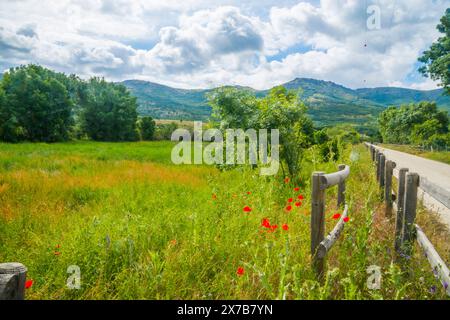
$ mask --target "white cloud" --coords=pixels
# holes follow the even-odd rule
[[[223,84],[236,84],[265,88],[300,77],[309,77],[332,81],[351,87],[400,85],[427,89],[435,87],[435,83],[428,79],[413,83],[407,78],[414,70],[417,57],[439,36],[435,28],[447,5],[447,1],[407,0],[387,1],[327,0],[308,2],[293,2],[250,1],[243,4],[236,0],[226,2],[199,0],[178,1],[72,0],[50,1],[25,0],[3,2],[0,11],[0,68],[30,62],[40,63],[58,70],[87,76],[102,75],[112,80],[132,78],[151,80],[181,87],[208,87]],[[368,30],[366,26],[366,5],[377,4],[381,10],[381,30]]]

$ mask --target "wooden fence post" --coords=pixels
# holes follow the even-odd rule
[[[312,175],[312,179],[311,222],[311,247],[312,263],[312,267],[318,275],[319,279],[323,279],[324,267],[324,258],[319,258],[317,254],[317,250],[321,242],[324,238],[325,216],[324,217],[325,205],[325,188],[321,187],[323,172],[314,172]]]
[[[370,149],[371,153],[371,157],[373,162],[375,161],[375,150],[374,146],[371,145]]]
[[[385,163],[386,159],[384,154],[380,154],[380,182],[380,187],[383,188],[384,188],[385,184],[385,175],[384,177],[385,169]]]
[[[338,191],[337,202],[337,206],[338,208],[345,204],[345,194],[346,186],[345,179],[338,184]],[[339,171],[341,171],[345,169],[345,164],[340,164],[339,167]]]
[[[24,300],[25,296],[25,284],[26,280],[27,268],[23,264],[19,263],[0,263],[0,300]]]
[[[378,149],[375,151],[376,169],[376,176],[378,183],[380,180],[380,155],[381,155]]]
[[[410,170],[406,168],[400,168],[399,171],[398,183],[397,200],[397,215],[396,219],[395,242],[395,249],[397,253],[401,251],[403,235],[404,215],[404,205],[405,197],[406,173]]]
[[[403,232],[403,236],[402,240],[403,246],[402,252],[406,257],[410,257],[412,253],[413,245],[415,238],[415,228],[414,223],[416,215],[417,203],[417,192],[419,184],[419,175],[416,173],[406,173],[406,184],[404,204],[404,217]]]
[[[392,160],[388,160],[386,161],[385,170],[385,205],[386,209],[385,210],[385,216],[387,217],[391,217],[392,215],[393,200],[392,197],[392,182],[393,170],[396,166],[395,162],[391,161]]]

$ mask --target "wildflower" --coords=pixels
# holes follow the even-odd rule
[[[292,207],[293,206],[289,205],[286,207],[286,211],[291,211]]]
[[[287,224],[283,224],[282,227],[283,230],[288,231],[289,228]]]
[[[62,252],[56,251],[55,250],[54,255],[59,256],[61,253]]]
[[[251,212],[252,210],[249,206],[245,206],[243,209],[244,212]]]
[[[249,191],[248,190],[247,195],[250,195],[252,193]]]
[[[294,188],[294,191],[299,191],[299,187],[295,187],[297,188]]]
[[[171,241],[170,239],[170,243],[173,247],[174,246],[177,244],[177,240],[176,239],[172,239]]]
[[[284,180],[285,183],[289,183],[290,180],[289,177],[286,177]]]
[[[345,222],[347,222],[351,219],[349,217],[345,217],[343,220]]]
[[[213,200],[217,199],[217,198],[216,194],[212,194],[212,199],[215,199]]]
[[[332,219],[336,220],[340,218],[341,214],[337,213],[333,215],[332,218]]]
[[[289,198],[287,201],[290,203],[293,202],[293,198]]]
[[[299,194],[301,195],[298,195],[298,199],[301,200],[305,199],[304,198],[303,195]]]
[[[271,225],[270,228],[271,229],[270,232],[274,232],[278,227],[278,225],[274,224],[276,225]]]
[[[295,206],[300,207],[302,203],[300,202],[295,202]]]
[[[448,287],[448,283],[446,282],[444,282],[444,289],[446,290]]]
[[[435,294],[436,292],[436,286],[434,285],[430,287],[429,291],[431,294]]]
[[[261,224],[263,227],[270,228],[270,223],[268,219],[266,218],[265,217],[262,221],[262,224]]]
[[[25,283],[25,288],[28,289],[33,285],[34,282],[31,278],[29,281],[28,279]]]
[[[54,247],[58,249],[62,246],[59,244],[58,244]]]
[[[238,276],[242,276],[244,273],[244,268],[242,267],[238,267],[236,272]]]

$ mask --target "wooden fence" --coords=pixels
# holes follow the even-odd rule
[[[414,244],[416,240],[422,249],[432,268],[434,274],[439,279],[448,295],[450,295],[450,271],[420,227],[415,222],[418,199],[417,195],[419,184],[424,191],[429,192],[434,198],[441,196],[446,198],[446,192],[437,186],[422,178],[416,173],[410,172],[408,168],[399,168],[398,181],[398,187],[396,191],[392,191],[393,169],[397,166],[394,162],[385,158],[385,157],[373,144],[365,143],[370,151],[372,160],[375,162],[377,176],[377,180],[380,186],[385,204],[385,216],[391,219],[394,206],[396,211],[394,246],[396,254],[395,261],[403,263],[409,261],[413,253]],[[423,185],[423,180],[428,182]],[[450,201],[447,197],[446,201]]]
[[[315,172],[312,174],[311,219],[311,244],[312,266],[320,280],[323,279],[325,266],[325,258],[327,253],[339,237],[344,227],[344,220],[348,214],[348,207],[345,203],[345,181],[350,173],[350,168],[346,165],[339,165],[339,171],[329,174],[322,172]],[[325,222],[325,199],[326,189],[336,185],[338,186],[337,207],[345,206],[343,213],[339,221],[330,234],[324,238]]]
[[[27,269],[25,266],[19,263],[0,263],[0,300],[23,300],[25,295],[25,288]]]

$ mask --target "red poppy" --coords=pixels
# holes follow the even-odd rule
[[[62,253],[57,251],[56,251],[55,250],[54,255],[58,256]]]
[[[217,199],[217,198],[216,194],[212,194],[212,199]]]
[[[297,202],[296,201],[295,206],[300,207],[302,203],[301,202]]]
[[[274,230],[278,228],[278,225],[274,224],[276,225],[272,225],[270,226],[271,230],[269,231],[273,232],[276,231]]]
[[[286,208],[287,211],[291,211],[292,207],[291,205],[288,205]]]
[[[293,198],[289,198],[287,201],[290,203],[293,202]]]
[[[262,221],[262,226],[268,228],[270,228],[270,223],[268,218],[264,218]]]
[[[345,217],[343,220],[344,222],[348,222],[350,220],[349,217]]]
[[[28,279],[25,283],[25,288],[28,289],[33,285],[34,282],[31,278],[29,281]]]
[[[244,273],[244,268],[242,267],[238,267],[236,272],[238,276],[242,276]]]
[[[284,180],[285,183],[289,183],[290,180],[289,177],[286,177]]]
[[[337,213],[333,215],[332,218],[332,219],[336,220],[340,218],[341,214]]]
[[[244,212],[251,212],[252,210],[249,206],[245,206],[243,209]]]
[[[289,228],[287,224],[283,224],[282,226],[283,230],[288,231]]]
[[[294,191],[299,191],[299,187],[295,187],[297,188],[294,188]]]
[[[170,239],[170,243],[173,247],[174,246],[177,244],[177,240],[175,239],[171,240]]]
[[[250,195],[252,193],[248,191],[247,194]]]
[[[303,200],[304,198],[304,196],[300,194],[300,196],[299,194],[297,198],[300,200]]]
[[[54,247],[56,248],[60,248],[61,246],[62,245],[58,244]]]

